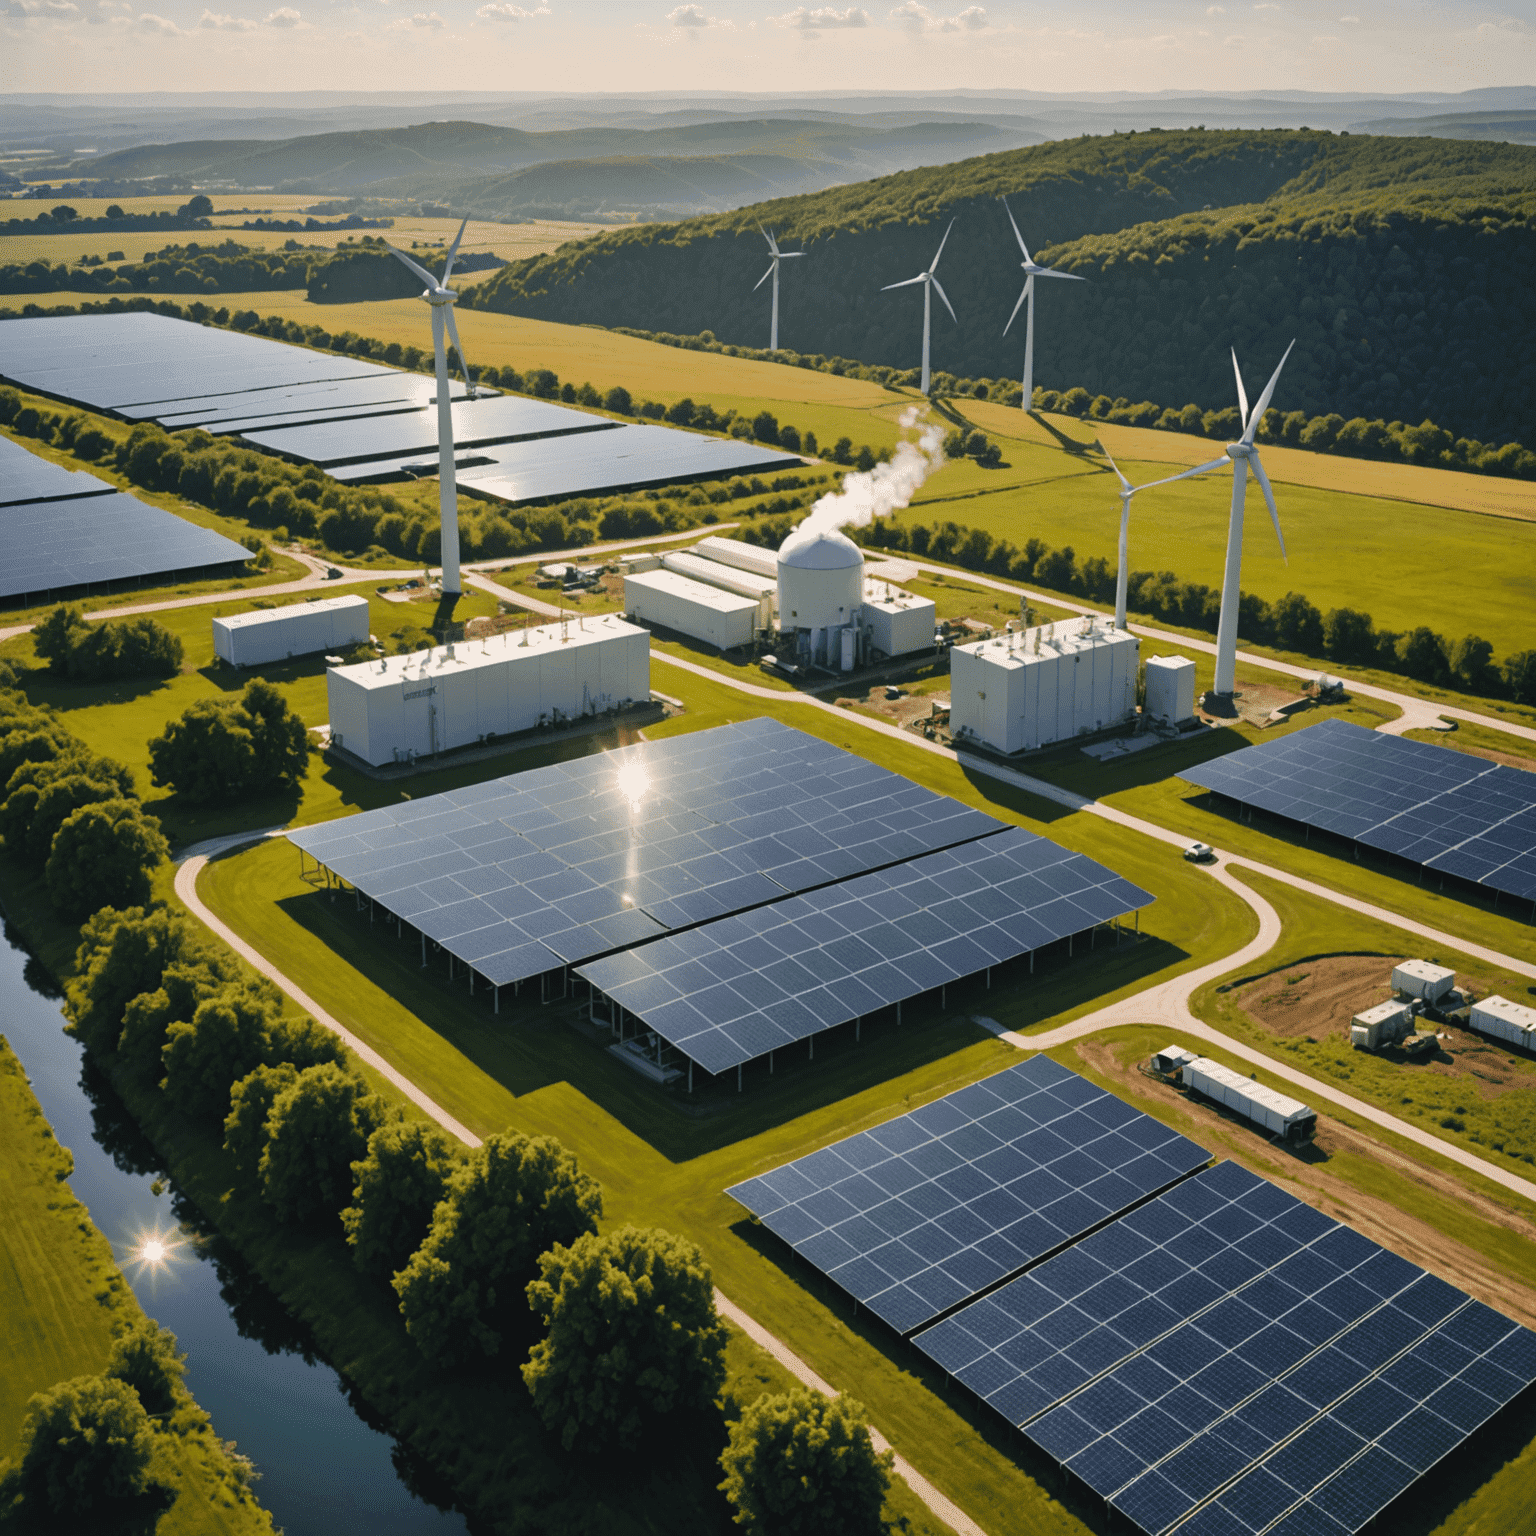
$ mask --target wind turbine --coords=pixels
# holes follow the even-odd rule
[[[421,296],[430,306],[436,370],[439,459],[442,587],[444,596],[458,597],[461,593],[454,448],[447,356],[448,337],[457,353],[471,400],[477,396],[464,356],[452,308],[459,295],[447,286],[467,223],[466,218],[450,248],[441,280],[393,245],[386,247],[427,285]]]
[[[1240,594],[1240,576],[1246,483],[1250,467],[1259,484],[1273,524],[1283,559],[1288,561],[1273,490],[1261,462],[1255,442],[1256,432],[1267,410],[1285,362],[1295,344],[1293,339],[1251,412],[1234,348],[1232,354],[1242,425],[1239,441],[1227,444],[1223,456],[1159,482],[1165,483],[1202,474],[1230,463],[1234,471],[1229,528],[1217,638],[1217,653],[1212,694],[1229,697],[1235,690],[1235,666]]]
[[[1037,277],[1046,277],[1082,281],[1088,280],[1078,275],[1038,265],[1031,256],[1005,198],[1000,198],[1004,205],[1024,259],[1021,266],[1026,274],[1024,286],[1003,334],[1007,334],[1021,307],[1027,304],[1025,350],[1021,405],[1026,412],[1032,410],[1033,380],[1033,348],[1035,281]]]
[[[911,279],[884,286],[881,291],[889,291],[896,288],[920,283],[924,285],[924,309],[921,393],[928,395],[930,378],[930,350],[931,296],[935,289],[954,320],[958,320],[942,287],[934,274],[949,234],[955,221],[951,219],[933,261],[926,271]]]
[[[1184,477],[1183,473],[1133,487],[1102,442],[1096,441],[1095,445],[1103,454],[1120,483],[1121,513],[1119,531],[1115,618],[1115,627],[1120,630],[1127,630],[1128,570],[1128,523],[1131,500],[1136,493]]]
[[[779,266],[782,260],[804,256],[804,252],[780,252],[775,236],[758,225],[771,251],[771,266],[754,287],[754,293],[770,276],[772,280],[772,301],[770,350],[776,352],[778,348]]]

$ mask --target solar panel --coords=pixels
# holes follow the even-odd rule
[[[134,577],[149,577],[248,560],[251,552],[229,539],[120,492],[62,501],[35,502],[0,507],[0,597],[22,597]]]
[[[517,980],[891,862],[1001,830],[1003,823],[819,740],[764,718],[540,768],[296,831],[289,838],[317,861],[497,983]],[[646,787],[634,806],[618,786],[620,769],[642,776]]]
[[[715,922],[580,968],[578,974],[699,1065],[716,1074],[760,1055],[1002,963],[1150,903],[1153,897],[1091,860],[1016,828],[921,857],[924,823],[913,819],[882,844],[904,863]]]
[[[109,494],[115,489],[106,482],[86,473],[72,471],[32,452],[22,444],[8,438],[0,438],[0,508],[33,502],[52,501]]]
[[[1510,895],[1536,901],[1536,775],[1437,746],[1374,731],[1343,721],[1326,721],[1275,741],[1249,747],[1180,772],[1183,778],[1231,799],[1341,836]]]
[[[896,1329],[907,1333],[1210,1160],[1210,1153],[1041,1054],[912,1112],[743,1183],[727,1191],[805,1258]]]
[[[1356,1530],[1536,1378],[1536,1335],[1233,1163],[1197,1175],[918,1335],[915,1344],[1149,1534]]]

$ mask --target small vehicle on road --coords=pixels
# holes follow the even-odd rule
[[[1209,845],[1202,842],[1194,842],[1185,848],[1183,857],[1189,861],[1199,863],[1213,862],[1216,856],[1214,849]]]

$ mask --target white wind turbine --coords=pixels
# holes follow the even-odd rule
[[[920,283],[924,285],[924,311],[922,364],[920,389],[924,396],[928,394],[930,378],[930,350],[931,296],[935,289],[954,320],[958,321],[942,287],[934,274],[955,219],[951,219],[932,263],[926,271],[913,278],[885,286],[881,292]]]
[[[779,263],[785,259],[793,259],[803,256],[804,252],[783,252],[779,249],[774,235],[759,226],[771,251],[771,266],[754,287],[754,292],[772,277],[772,302],[770,350],[776,352],[778,348],[779,276]]]
[[[1202,474],[1231,462],[1233,474],[1230,520],[1217,637],[1217,652],[1212,694],[1229,697],[1235,690],[1235,668],[1245,496],[1248,471],[1251,467],[1267,505],[1283,558],[1288,561],[1273,490],[1261,462],[1255,442],[1256,432],[1267,410],[1285,362],[1295,344],[1293,339],[1251,412],[1234,348],[1232,354],[1242,425],[1240,440],[1227,444],[1223,456],[1159,482],[1164,483]]]
[[[1088,280],[1078,275],[1038,265],[1031,256],[1005,199],[1001,197],[1024,259],[1021,265],[1026,275],[1023,289],[1003,333],[1005,337],[1021,307],[1027,305],[1025,347],[1021,405],[1026,412],[1032,409],[1033,382],[1033,344],[1035,293],[1035,281],[1037,277],[1046,277],[1082,281]]]
[[[442,589],[444,596],[457,597],[461,594],[454,449],[447,353],[448,338],[457,353],[471,400],[476,397],[475,387],[464,357],[452,308],[459,295],[447,286],[467,223],[466,218],[450,248],[441,280],[393,245],[386,247],[427,285],[421,297],[430,305],[435,358],[439,452]]]
[[[1184,478],[1183,474],[1168,477],[1134,487],[1119,468],[1109,451],[1100,441],[1095,444],[1102,452],[1120,483],[1121,518],[1119,528],[1115,620],[1115,627],[1122,631],[1127,629],[1128,573],[1128,527],[1130,506],[1133,496],[1140,491],[1168,483],[1175,479]]]

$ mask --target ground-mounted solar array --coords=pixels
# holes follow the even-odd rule
[[[240,437],[263,450],[322,466],[336,478],[351,482],[396,480],[438,472],[434,379],[373,363],[149,313],[28,318],[7,322],[0,376],[14,384],[134,420],[152,420],[172,431],[193,427]],[[740,439],[718,438],[670,427],[630,424],[554,402],[477,391],[456,380],[450,386],[456,456],[463,461],[460,484],[465,493],[511,503],[574,495],[593,495],[730,474],[753,474],[802,465],[799,456]]]
[[[559,966],[1000,830],[1003,823],[828,744],[763,718],[541,768],[293,832],[289,839],[318,862],[497,985],[527,979]]]
[[[734,916],[582,965],[577,973],[648,1028],[710,1072],[719,1073],[762,1055],[1113,921],[1151,902],[1153,897],[1098,863],[1015,827]]]
[[[96,477],[71,471],[42,459],[11,439],[0,439],[0,599],[37,597],[90,585],[242,565],[251,553],[237,542],[117,491]]]
[[[1210,1153],[1042,1054],[906,1114],[734,1187],[728,1192],[804,1258],[900,1332],[910,1332],[1210,1161]]]
[[[1342,721],[1326,721],[1270,743],[1252,746],[1181,771],[1180,777],[1233,800],[1503,893],[1536,903],[1536,774],[1433,745],[1373,731]]]
[[[916,1335],[915,1345],[1150,1536],[1350,1536],[1536,1380],[1536,1334],[1229,1161],[1200,1173]]]

